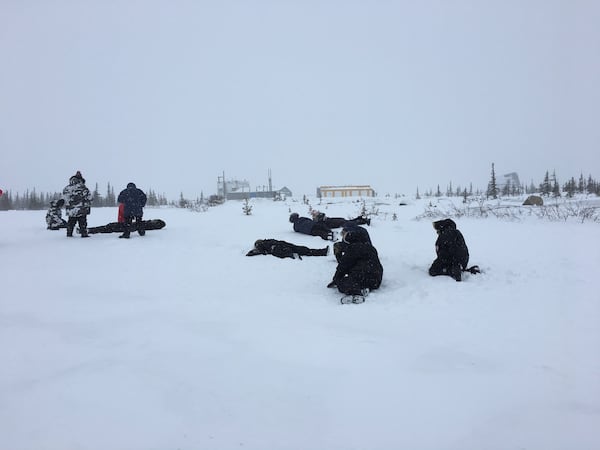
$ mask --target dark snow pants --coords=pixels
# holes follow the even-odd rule
[[[79,216],[75,217],[71,216],[68,218],[67,225],[67,237],[71,237],[76,224],[78,223],[82,238],[88,236],[87,227],[87,215],[82,215],[84,216]]]
[[[137,230],[140,236],[145,236],[145,231],[144,224],[141,216],[129,216],[125,218],[125,232],[123,233],[125,236],[129,236],[131,231],[138,229]],[[135,219],[135,225],[132,223]]]
[[[336,283],[339,292],[349,295],[360,295],[362,289],[367,288],[371,290],[379,288],[380,284],[380,280],[372,276],[358,272],[360,273],[350,273]]]

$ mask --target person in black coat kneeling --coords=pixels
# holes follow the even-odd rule
[[[117,202],[124,204],[124,212],[123,212],[126,228],[123,234],[118,237],[121,238],[130,238],[130,233],[134,228],[133,222],[135,219],[135,228],[137,229],[140,236],[145,236],[145,231],[142,220],[143,212],[143,208],[146,204],[147,198],[146,194],[141,190],[137,188],[133,182],[127,183],[127,188],[120,192]]]
[[[479,273],[479,266],[474,266],[468,269],[467,268],[469,260],[469,252],[462,233],[458,230],[454,221],[450,219],[444,219],[439,221],[433,222],[433,226],[438,235],[435,245],[437,257],[433,262],[429,270],[430,276],[445,275],[450,276],[457,281],[462,281],[462,271],[468,271],[472,273]]]
[[[348,245],[342,254],[332,281],[328,284],[328,288],[337,287],[339,292],[349,295],[365,295],[365,290],[373,290],[379,288],[381,284],[383,273],[383,268],[379,259],[377,251],[370,243],[364,241],[364,238],[357,233],[350,231],[344,235],[344,242]]]

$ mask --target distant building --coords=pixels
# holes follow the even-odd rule
[[[228,200],[240,200],[252,198],[266,198],[279,199],[293,196],[291,190],[286,187],[284,187],[278,190],[273,190],[272,185],[271,172],[269,169],[268,174],[268,186],[262,186],[262,189],[257,188],[253,192],[250,188],[250,183],[246,180],[232,180],[226,181],[224,174],[218,177],[217,186],[217,195]]]
[[[284,187],[277,191],[280,195],[286,197],[292,197],[292,192],[289,188],[285,187]]]
[[[375,195],[375,191],[368,185],[347,185],[343,186],[322,186],[317,188],[317,196],[325,198],[344,197],[372,197]]]

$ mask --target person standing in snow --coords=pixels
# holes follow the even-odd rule
[[[126,230],[119,238],[130,238],[130,233],[134,227],[133,222],[134,222],[140,236],[145,236],[145,231],[142,220],[143,212],[143,208],[146,204],[147,198],[146,194],[132,182],[127,184],[127,188],[120,192],[118,198],[118,202],[123,204],[123,216],[125,220]]]
[[[336,271],[331,282],[326,286],[329,288],[337,287],[339,292],[349,295],[365,295],[365,290],[374,290],[379,288],[381,284],[383,273],[383,268],[379,259],[377,250],[370,243],[364,242],[364,237],[355,232],[349,231],[344,234],[344,240],[348,245],[344,252],[340,257]]]
[[[50,202],[50,207],[47,212],[46,219],[47,225],[47,229],[52,230],[56,230],[67,227],[67,222],[62,218],[62,214],[61,209],[65,203],[63,199],[58,199]]]
[[[62,198],[64,202],[68,218],[67,225],[67,237],[72,237],[75,224],[78,223],[82,238],[88,237],[87,226],[87,216],[91,211],[91,206],[92,196],[89,190],[85,185],[85,180],[82,176],[80,171],[77,171],[76,174],[69,179],[69,184],[63,189]]]
[[[326,225],[322,222],[317,222],[307,217],[300,217],[298,213],[292,213],[289,218],[289,222],[293,223],[293,227],[294,231],[305,234],[314,236],[318,236],[325,240],[333,240],[333,231]]]
[[[468,271],[472,273],[479,273],[479,266],[474,266],[468,269],[467,268],[469,260],[469,252],[462,233],[458,230],[454,221],[450,219],[445,219],[433,222],[433,226],[438,235],[435,245],[437,258],[433,262],[429,270],[430,276],[446,275],[451,277],[459,283],[462,279],[462,271]]]

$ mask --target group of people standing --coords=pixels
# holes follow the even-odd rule
[[[52,201],[46,217],[48,229],[56,230],[62,228],[66,228],[66,237],[72,237],[77,224],[82,238],[89,237],[87,218],[91,211],[92,201],[92,195],[85,184],[85,180],[79,170],[69,180],[69,184],[64,188],[60,199]],[[120,205],[119,218],[123,223],[123,233],[118,237],[123,238],[129,238],[132,230],[136,228],[140,236],[144,236],[145,232],[143,219],[143,209],[147,200],[146,194],[130,181],[125,189],[121,191],[117,199]],[[67,220],[62,219],[61,209],[64,205],[66,212]]]

